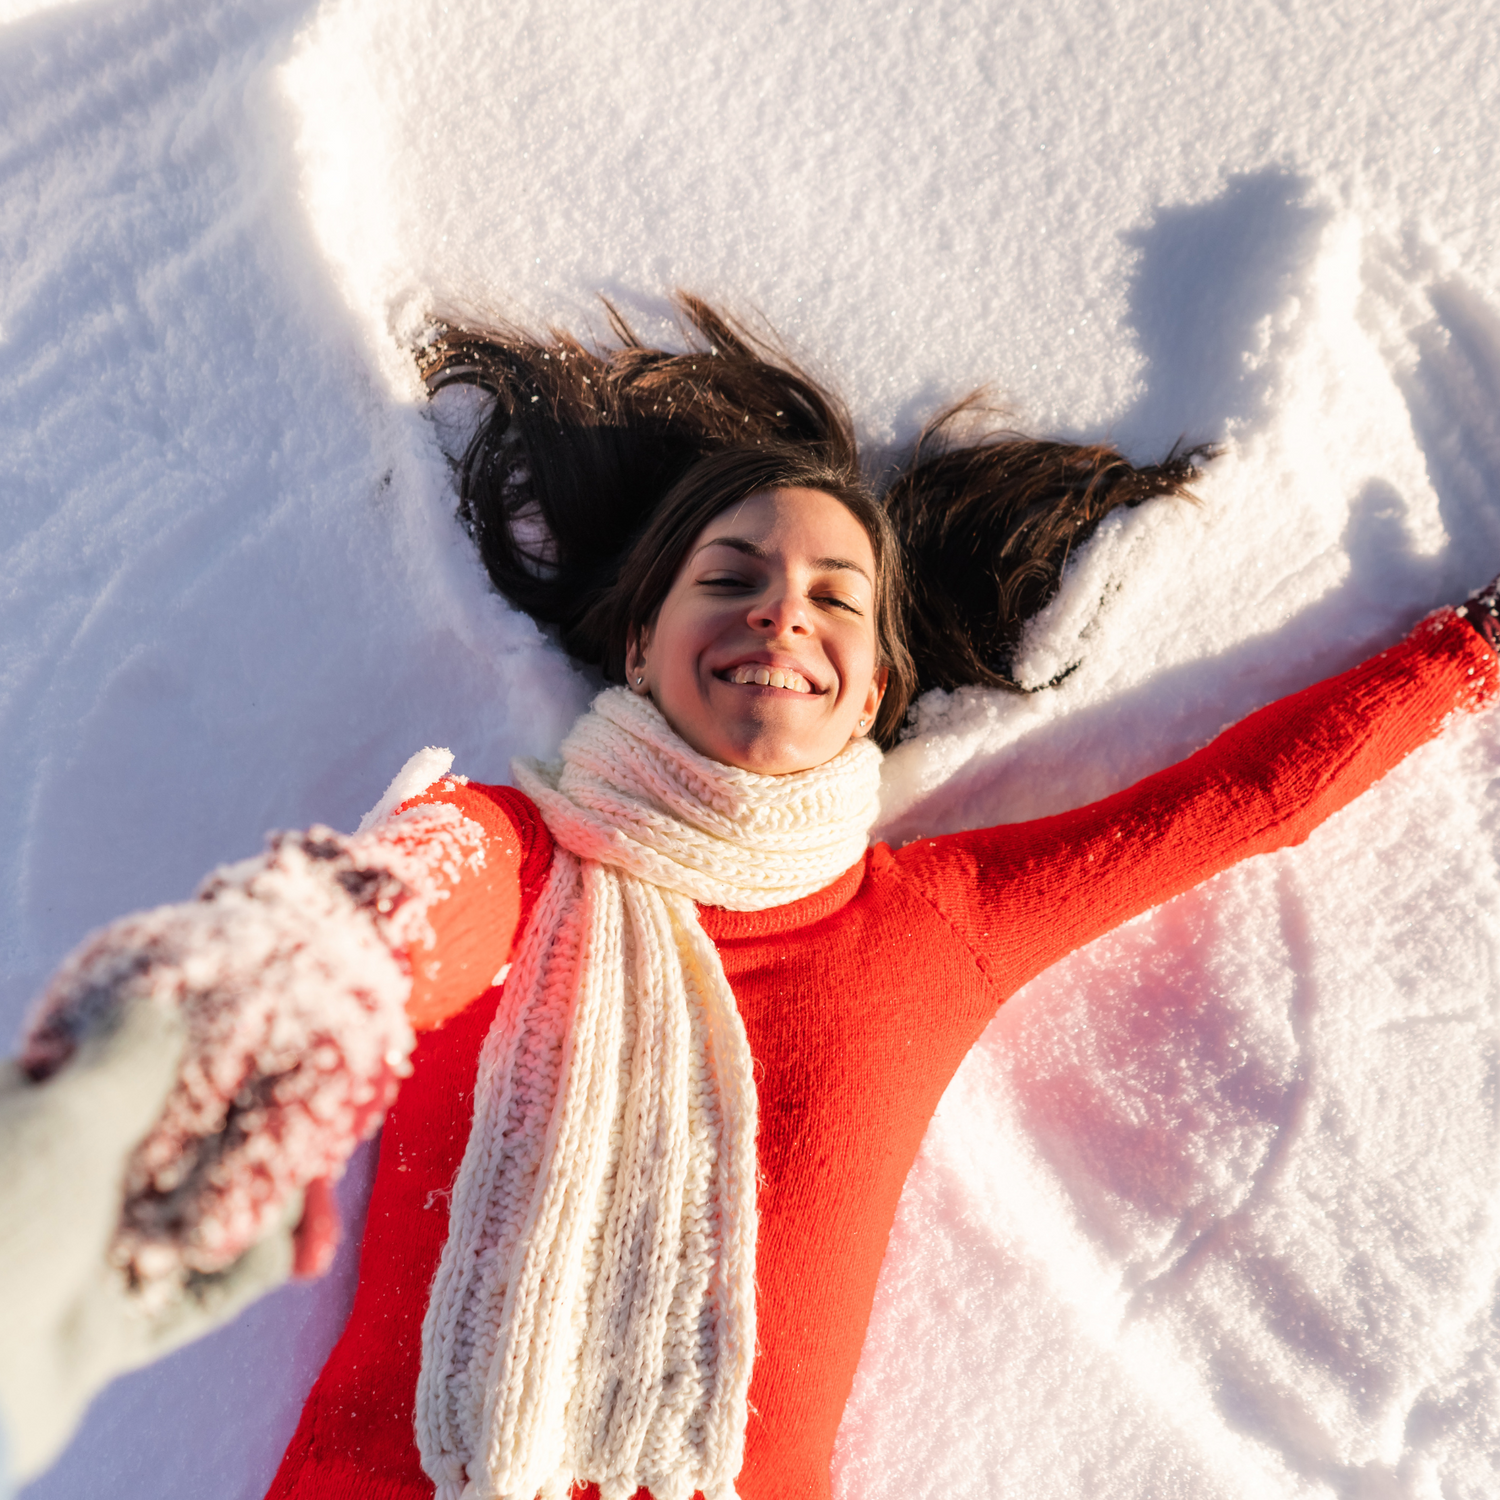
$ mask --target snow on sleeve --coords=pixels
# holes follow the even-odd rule
[[[85,1035],[113,1024],[126,1000],[143,999],[184,1013],[190,1040],[162,1116],[129,1160],[124,1207],[110,1257],[132,1291],[154,1308],[179,1296],[191,1277],[219,1273],[275,1228],[301,1191],[339,1174],[355,1146],[377,1128],[409,1068],[414,1036],[404,1008],[411,987],[408,950],[432,937],[428,913],[463,873],[483,866],[485,831],[450,805],[410,807],[367,833],[347,837],[323,827],[271,836],[266,854],[219,869],[203,883],[195,900],[125,917],[92,935],[66,960],[37,1005],[23,1045],[22,1064],[38,1079],[62,1068]]]
[[[411,756],[392,780],[376,804],[366,813],[356,832],[364,833],[384,821],[405,802],[425,792],[449,772],[454,760],[453,752],[445,748],[427,746]]]

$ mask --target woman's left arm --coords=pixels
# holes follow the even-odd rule
[[[1355,668],[1260,709],[1185,760],[1095,804],[1053,817],[923,841],[899,852],[897,862],[959,933],[1001,993],[1008,994],[1067,953],[1249,856],[1300,843],[1318,826],[1437,733],[1455,711],[1473,711],[1492,700],[1500,687],[1495,586],[1457,610],[1442,610],[1422,620],[1406,639]]]

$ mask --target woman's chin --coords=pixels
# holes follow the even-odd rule
[[[741,733],[723,736],[719,752],[712,757],[728,764],[762,775],[777,776],[808,770],[825,763],[839,753],[846,741],[822,743],[822,737],[810,737],[805,734],[789,734],[784,729],[763,725],[758,725]]]

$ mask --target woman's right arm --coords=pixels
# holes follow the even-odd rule
[[[110,1028],[124,1008],[142,1003],[181,1017],[187,1031],[184,1055],[161,1115],[127,1164],[124,1207],[110,1257],[134,1295],[156,1306],[178,1301],[195,1278],[219,1273],[272,1231],[299,1194],[307,1192],[297,1270],[311,1275],[324,1267],[337,1237],[326,1180],[339,1174],[354,1147],[377,1128],[406,1073],[415,1031],[437,1026],[492,986],[509,957],[526,887],[546,878],[551,846],[532,806],[520,793],[444,778],[366,832],[346,837],[326,828],[273,836],[266,853],[214,872],[192,901],[126,917],[86,939],[55,975],[32,1020],[19,1062],[41,1088],[90,1036]]]
[[[427,931],[413,943],[408,953],[412,984],[405,1011],[417,1032],[440,1025],[497,983],[511,956],[523,910],[550,870],[552,843],[532,802],[514,788],[480,785],[446,777],[398,809],[397,819],[423,808],[450,808],[483,833],[484,860],[477,867],[460,863],[453,867],[453,879],[444,875],[441,898],[429,904],[426,914]]]

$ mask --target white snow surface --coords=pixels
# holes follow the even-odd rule
[[[932,698],[888,766],[887,833],[897,839],[1076,806],[1176,759],[1258,704],[1352,663],[1500,569],[1500,16],[1487,0],[1083,0],[725,6],[678,0],[453,5],[446,0],[12,0],[0,10],[0,747],[0,1002],[10,1036],[45,977],[86,930],[122,912],[185,896],[212,865],[255,851],[265,828],[354,823],[417,746],[448,745],[468,777],[504,780],[510,756],[553,751],[592,684],[490,591],[454,518],[448,474],[401,343],[435,310],[600,328],[599,291],[667,338],[666,291],[680,284],[766,317],[849,398],[875,448],[905,442],[936,405],[986,381],[1030,431],[1113,438],[1144,459],[1181,436],[1228,441],[1197,506],[1158,503],[1108,524],[1026,643],[1031,681],[1080,663],[1055,692]],[[1500,871],[1500,715],[1458,723],[1298,849],[1252,861],[1059,963],[1007,1004],[943,1100],[903,1199],[834,1469],[838,1497],[1479,1499],[1500,1493]],[[258,1500],[350,1302],[354,1242],[325,1282],[283,1290],[210,1339],[109,1389],[30,1500]],[[369,1153],[343,1188],[356,1229]]]

